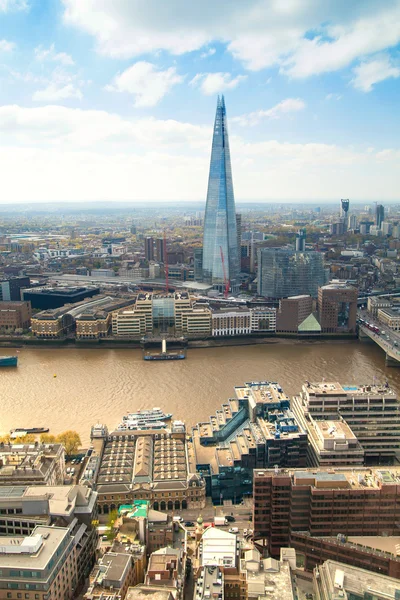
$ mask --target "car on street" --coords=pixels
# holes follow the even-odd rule
[[[194,522],[190,521],[185,521],[184,524],[185,527],[192,527],[194,526]]]
[[[235,517],[230,515],[226,515],[228,516],[225,516],[225,520],[228,522],[235,522]]]
[[[238,533],[239,531],[238,527],[233,527],[229,529],[229,533]]]

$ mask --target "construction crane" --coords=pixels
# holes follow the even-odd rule
[[[224,256],[222,246],[220,246],[220,251],[222,264],[224,281],[224,295],[225,299],[228,297],[229,293],[230,283],[227,277],[226,272]]]
[[[168,277],[169,273],[168,260],[167,249],[166,234],[164,229],[163,236],[163,243],[164,263],[165,276],[166,284],[166,292],[168,295],[169,291]]]

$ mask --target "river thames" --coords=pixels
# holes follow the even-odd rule
[[[115,427],[125,413],[145,408],[160,407],[191,426],[197,421],[206,419],[230,397],[234,395],[233,387],[246,381],[263,380],[278,381],[289,396],[299,393],[304,381],[334,380],[344,384],[372,383],[374,379],[383,382],[387,381],[400,393],[400,369],[385,367],[384,353],[376,346],[357,342],[303,342],[284,340],[272,340],[264,345],[194,349],[188,349],[187,360],[168,362],[144,362],[140,350],[116,349],[85,349],[65,348],[41,349],[23,348],[18,351],[19,363],[18,368],[1,368],[0,373],[1,407],[0,414],[0,430],[4,434],[14,427],[49,427],[52,434],[71,428],[78,431],[84,444],[88,444],[91,425],[98,422],[105,423],[110,428]],[[0,354],[6,355],[15,354],[15,350],[1,349]]]

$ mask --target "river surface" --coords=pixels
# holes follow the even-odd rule
[[[319,381],[323,379],[339,381],[343,384],[361,384],[387,380],[400,393],[400,368],[385,367],[384,353],[377,346],[356,342],[303,342],[284,340],[274,340],[264,345],[194,349],[188,349],[187,360],[168,362],[144,362],[140,350],[120,349],[89,349],[61,348],[43,349],[23,348],[18,351],[19,363],[18,368],[0,368],[0,432],[5,433],[14,427],[49,427],[52,434],[72,428],[78,431],[84,444],[88,444],[91,425],[99,422],[115,427],[125,413],[145,408],[160,407],[191,426],[198,421],[206,419],[230,397],[234,396],[233,387],[247,381],[262,380],[278,381],[289,396],[299,393],[305,380]],[[15,354],[16,350],[0,349],[2,355]]]

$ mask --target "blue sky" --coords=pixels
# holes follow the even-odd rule
[[[400,0],[224,0],[193,3],[181,0],[23,0],[0,0],[0,202],[139,200],[202,200],[206,193],[213,118],[218,94],[225,93],[229,125],[236,200],[331,200],[343,197],[365,200],[399,200],[400,146]]]

